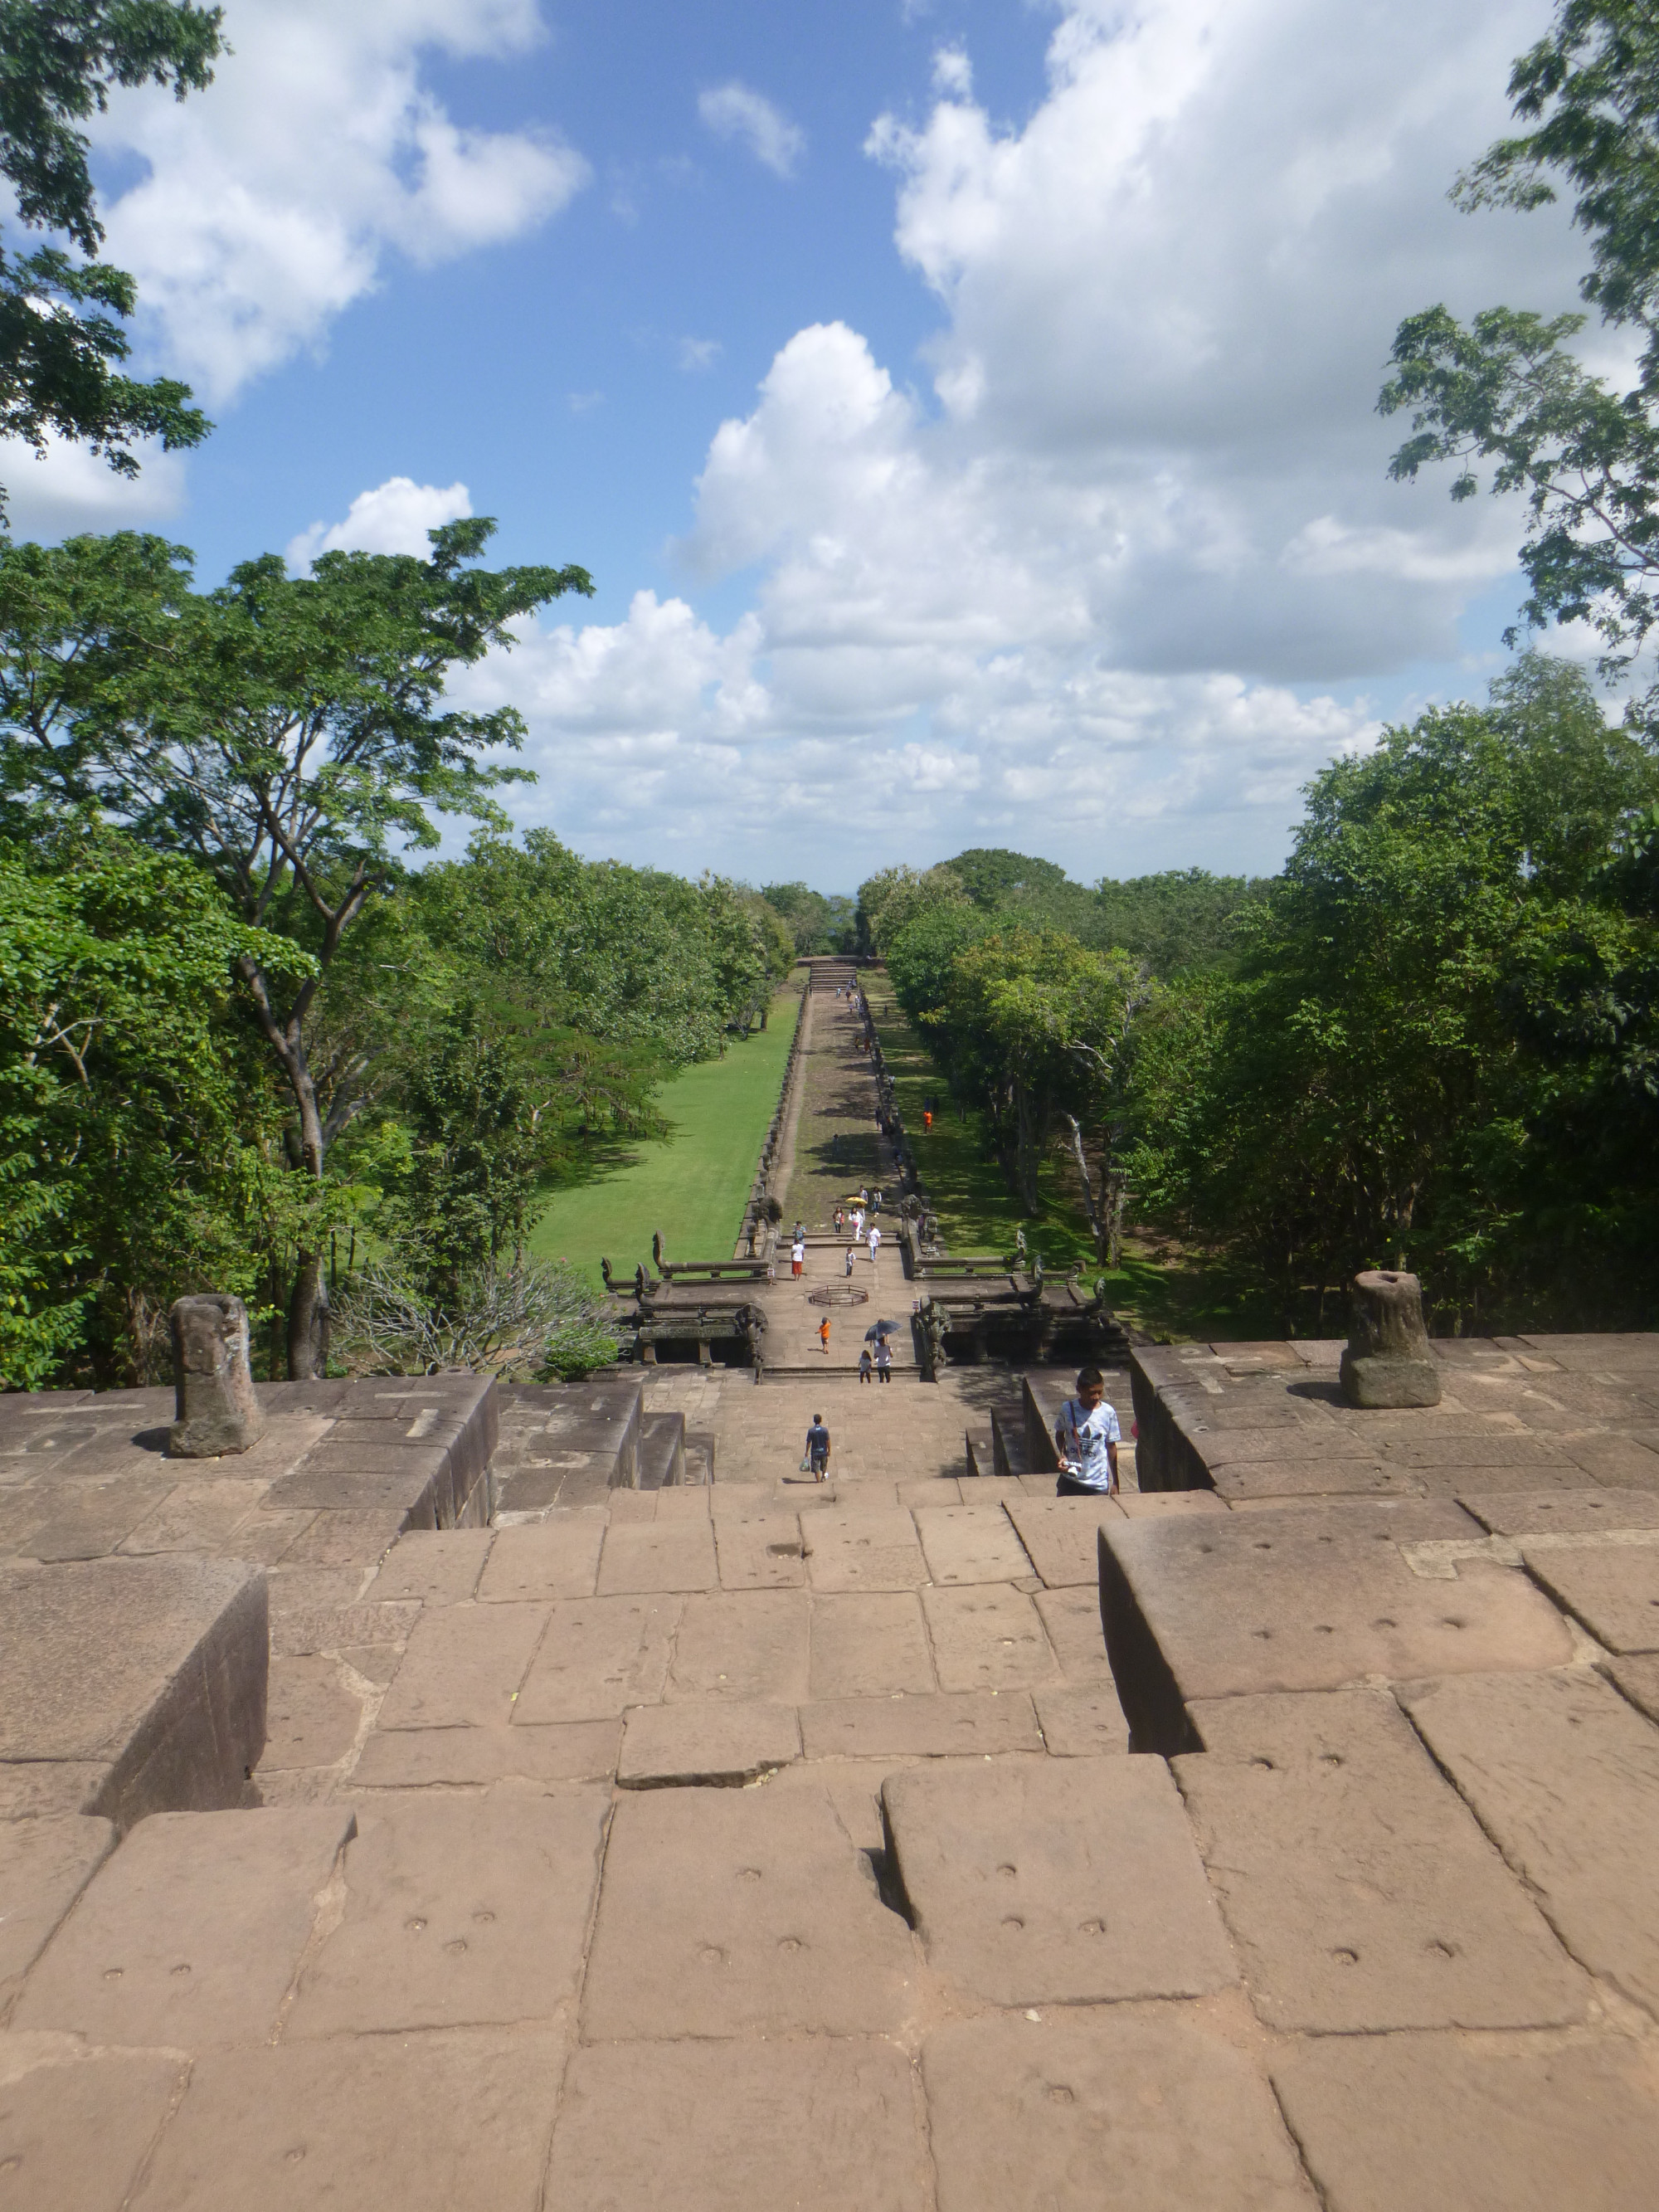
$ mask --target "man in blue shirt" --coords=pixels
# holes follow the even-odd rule
[[[1121,1433],[1116,1411],[1104,1400],[1103,1377],[1099,1369],[1091,1366],[1079,1371],[1076,1396],[1065,1401],[1054,1433],[1063,1464],[1057,1482],[1058,1496],[1115,1495],[1119,1488],[1118,1447]]]
[[[810,1471],[816,1480],[826,1480],[830,1451],[830,1436],[819,1414],[815,1413],[806,1436],[806,1453]]]

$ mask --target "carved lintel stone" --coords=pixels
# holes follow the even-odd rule
[[[179,1298],[171,1309],[170,1320],[174,1376],[176,1419],[168,1434],[167,1452],[170,1456],[198,1458],[243,1453],[260,1439],[264,1425],[249,1365],[249,1330],[246,1310],[240,1299],[227,1295],[203,1294]]]
[[[1420,1284],[1416,1275],[1389,1269],[1360,1272],[1352,1283],[1350,1338],[1340,1361],[1340,1377],[1344,1397],[1355,1407],[1374,1409],[1431,1407],[1441,1401],[1442,1372],[1431,1351],[1423,1320]]]

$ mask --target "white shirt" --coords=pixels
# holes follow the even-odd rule
[[[872,1224],[868,1234],[868,1245],[872,1255],[881,1243],[881,1233],[878,1228]]]
[[[861,1210],[855,1210],[852,1217],[854,1236],[862,1236],[864,1216]]]
[[[798,1240],[792,1245],[792,1261],[804,1261],[805,1244]]]
[[[1068,1399],[1064,1404],[1057,1427],[1061,1437],[1068,1477],[1089,1488],[1104,1492],[1111,1487],[1111,1469],[1107,1447],[1121,1441],[1121,1430],[1115,1410],[1104,1400],[1091,1412],[1078,1399]]]

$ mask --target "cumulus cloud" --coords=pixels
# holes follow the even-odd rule
[[[720,138],[742,142],[761,163],[785,179],[793,175],[805,149],[805,135],[770,99],[735,80],[721,87],[703,91],[697,104],[702,122]]]
[[[324,339],[331,321],[373,286],[391,252],[428,264],[516,236],[558,212],[588,179],[587,165],[575,151],[544,132],[486,132],[459,127],[421,81],[425,54],[500,60],[527,49],[544,34],[533,0],[229,0],[225,27],[233,51],[218,64],[211,91],[180,104],[149,93],[117,93],[93,133],[101,149],[143,161],[147,174],[105,209],[110,258],[137,276],[143,310],[159,329],[164,353],[213,402],[224,403],[252,378]]]
[[[585,632],[529,710],[549,764],[592,744],[589,696],[606,702],[605,742],[649,744],[651,782],[595,787],[608,822],[631,818],[668,842],[716,824],[723,853],[828,836],[852,806],[890,857],[930,858],[964,842],[1010,842],[1052,854],[1080,877],[1183,862],[1276,866],[1303,782],[1332,756],[1375,741],[1376,690],[1423,663],[1456,665],[1462,611],[1511,573],[1520,519],[1510,507],[1388,483],[1385,463],[1403,428],[1373,413],[1399,319],[1439,297],[1462,313],[1501,299],[1547,309],[1571,305],[1583,250],[1561,213],[1463,217],[1445,199],[1450,178],[1505,125],[1509,63],[1538,33],[1538,0],[1481,0],[1453,17],[1426,0],[1067,0],[1050,45],[1047,95],[1020,128],[1000,128],[975,97],[965,52],[940,56],[933,106],[919,121],[878,120],[868,149],[896,177],[896,247],[942,312],[921,394],[843,323],[813,325],[783,343],[748,413],[714,434],[681,556],[697,579],[748,578],[751,611],[723,641],[684,615]],[[586,770],[553,803],[569,823]],[[629,720],[632,660],[650,672]]]
[[[331,525],[317,521],[290,540],[284,553],[289,566],[295,573],[307,572],[319,554],[336,550],[425,556],[430,550],[428,532],[450,521],[472,515],[469,488],[459,481],[445,489],[420,483],[399,475],[356,495],[343,520]]]
[[[719,340],[686,337],[680,341],[678,354],[679,367],[684,372],[695,373],[709,369],[720,356],[723,349]]]
[[[142,467],[137,479],[118,475],[85,447],[49,434],[42,453],[22,440],[0,440],[0,483],[5,487],[5,521],[15,539],[53,542],[71,535],[128,529],[152,529],[169,520],[183,507],[185,490],[184,458],[143,441],[133,448]]]

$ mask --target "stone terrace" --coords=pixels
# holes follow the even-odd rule
[[[0,2168],[7,2207],[179,2212],[352,2203],[407,2212],[641,2212],[668,2203],[890,2212],[1309,2211],[1646,2212],[1659,2155],[1659,1340],[1450,1349],[1454,1388],[1427,1414],[1347,1416],[1324,1393],[1325,1355],[1279,1346],[1141,1355],[1145,1479],[1171,1480],[1176,1428],[1196,1448],[1176,1488],[1060,1501],[1049,1474],[969,1477],[968,1433],[1039,1434],[1061,1377],[1032,1376],[1030,1431],[1006,1373],[955,1370],[939,1386],[666,1370],[642,1377],[467,1406],[416,1384],[361,1434],[363,1385],[280,1416],[312,1424],[241,1460],[185,1469],[157,1455],[149,1401],[6,1402],[0,1423],[6,1575],[38,1594],[61,1575],[149,1578],[112,1672],[92,1613],[40,1606],[24,1652],[5,1592]],[[264,1745],[244,1802],[216,1801],[248,1710],[213,1688],[246,1677],[250,1591],[270,1608]],[[712,1440],[714,1481],[643,1490],[647,1431],[675,1415]],[[116,1736],[137,1726],[200,1756],[149,1759],[149,1804],[220,1804],[132,1818]],[[836,1440],[830,1483],[798,1475],[806,1419],[822,1409]],[[489,1491],[468,1480],[472,1436],[498,1429]],[[200,1626],[229,1611],[240,1625],[221,1666]],[[1493,1463],[1494,1440],[1526,1437],[1538,1454]],[[1249,1460],[1220,1439],[1276,1436]]]

